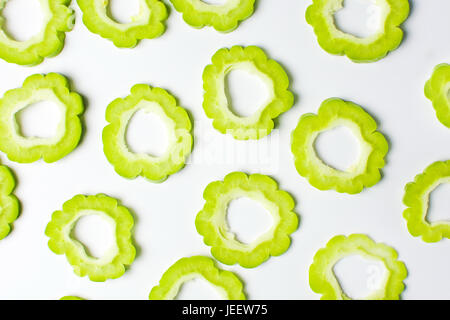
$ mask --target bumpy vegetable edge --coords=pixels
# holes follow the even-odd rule
[[[71,0],[39,0],[44,14],[44,25],[42,31],[25,41],[17,41],[9,36],[4,29],[5,21],[1,14],[8,0],[0,0],[0,36],[0,57],[6,61],[12,63],[31,66],[39,64],[46,58],[58,55],[63,50],[65,39],[65,33],[72,30],[74,23],[74,15],[73,10],[69,8]]]
[[[0,240],[4,239],[11,231],[13,222],[19,217],[20,207],[18,199],[12,194],[15,188],[16,184],[15,179],[10,169],[5,166],[0,166]]]
[[[134,260],[136,252],[132,238],[132,231],[134,223],[133,217],[127,208],[119,204],[118,200],[104,195],[100,194],[95,196],[90,196],[78,195],[63,204],[63,211],[54,211],[52,218],[46,228],[45,233],[49,238],[48,246],[53,252],[59,255],[64,254],[78,276],[83,277],[87,275],[91,281],[98,282],[103,282],[109,279],[115,279],[121,277],[126,270],[126,266],[131,265]],[[95,258],[89,255],[87,249],[77,240],[72,237],[71,233],[77,222],[81,217],[95,214],[103,218],[112,225],[115,231],[115,243],[101,258]]]
[[[274,180],[267,176],[259,174],[247,175],[241,172],[235,172],[227,175],[224,180],[210,183],[205,190],[203,195],[206,202],[203,208],[196,217],[196,227],[199,234],[203,236],[205,244],[211,247],[211,254],[219,261],[227,265],[238,264],[246,268],[252,268],[257,267],[272,256],[279,256],[287,251],[291,243],[290,235],[297,230],[300,220],[294,211],[295,203],[289,193],[278,189],[278,185]],[[261,203],[271,215],[273,219],[273,224],[270,230],[264,233],[253,242],[248,244],[243,243],[236,239],[235,234],[230,231],[226,218],[228,205],[233,200],[241,197],[247,197]]]
[[[192,125],[188,114],[184,108],[178,106],[175,98],[162,88],[153,88],[147,85],[140,84],[133,87],[129,96],[123,99],[117,99],[110,104],[106,111],[106,119],[110,124],[103,129],[103,137],[104,152],[108,160],[114,167],[116,172],[125,178],[132,179],[142,176],[153,182],[163,182],[171,175],[181,170],[185,165],[185,161],[190,154],[193,146]],[[170,133],[169,146],[164,154],[158,158],[147,154],[137,154],[130,151],[126,142],[126,130],[131,117],[139,110],[156,113],[164,122]]]
[[[165,32],[165,21],[168,17],[167,9],[164,3],[159,0],[140,0],[140,11],[136,16],[132,17],[132,21],[128,23],[120,23],[111,18],[108,11],[109,0],[77,0],[78,3],[83,13],[83,22],[90,31],[112,41],[114,45],[120,48],[132,48],[136,46],[140,40],[157,38]]]
[[[250,17],[254,11],[254,5],[256,0],[230,0],[223,4],[219,5],[214,5],[206,3],[200,0],[170,0],[177,11],[183,14],[183,18],[186,23],[196,28],[202,28],[205,26],[211,26],[218,31],[226,33],[235,30],[238,26],[240,22]]]
[[[214,260],[207,257],[199,256],[193,256],[195,257],[183,258],[179,260],[164,273],[158,285],[153,288],[149,295],[149,300],[171,300],[175,299],[184,283],[195,278],[202,278],[215,287],[221,294],[224,299],[231,300],[245,300],[246,298],[243,289],[243,285],[239,278],[232,272],[219,269],[215,264]]]
[[[403,262],[399,261],[397,252],[391,247],[381,243],[376,243],[371,239],[365,235],[359,234],[353,234],[348,237],[342,236],[336,236],[329,241],[325,248],[320,249],[315,255],[313,263],[310,267],[309,274],[309,280],[311,289],[315,292],[322,295],[321,300],[351,300],[343,291],[334,273],[333,268],[338,261],[346,257],[353,255],[359,255],[365,258],[382,262],[386,270],[386,274],[382,286],[365,297],[366,300],[398,300],[405,287],[403,281],[407,276],[407,270]]]
[[[269,59],[262,49],[255,46],[243,47],[235,46],[230,49],[224,48],[216,52],[212,58],[212,64],[206,67],[203,74],[204,99],[203,107],[207,116],[212,119],[214,128],[223,134],[230,133],[234,138],[239,140],[260,139],[270,134],[274,127],[274,119],[291,108],[294,102],[294,96],[289,90],[289,78],[281,66],[275,61]],[[248,117],[238,117],[230,108],[231,102],[226,95],[226,75],[234,69],[242,69],[258,76],[266,85],[270,92],[269,98],[258,111]]]
[[[372,187],[381,180],[381,170],[385,165],[385,157],[389,148],[388,143],[383,134],[377,131],[377,125],[375,120],[359,106],[353,103],[334,98],[323,102],[317,115],[313,114],[307,114],[302,117],[292,135],[292,142],[291,149],[294,156],[295,165],[299,174],[307,179],[311,185],[320,190],[329,190],[333,189],[341,193],[358,194],[365,188]],[[351,129],[356,138],[360,141],[360,152],[359,161],[345,171],[336,170],[326,164],[318,157],[314,144],[320,133],[340,126],[344,126]]]
[[[382,23],[378,31],[373,35],[363,38],[358,37],[340,30],[336,25],[334,19],[334,14],[343,7],[343,0],[313,0],[313,4],[309,6],[306,12],[306,20],[313,28],[320,46],[326,51],[331,54],[340,55],[345,55],[355,62],[373,62],[382,59],[390,52],[398,48],[403,39],[403,32],[400,26],[409,17],[410,7],[408,0],[377,0],[377,4],[381,9]]]
[[[50,163],[55,162],[66,156],[76,148],[80,140],[82,133],[82,125],[80,117],[84,110],[84,105],[81,96],[77,93],[70,91],[69,82],[64,76],[54,73],[50,73],[46,75],[37,74],[28,77],[21,88],[14,89],[6,92],[0,102],[0,150],[5,153],[11,161],[22,163],[29,163],[34,162],[42,158],[45,162]],[[62,118],[58,125],[57,132],[54,136],[49,138],[25,137],[20,133],[20,126],[17,121],[16,114],[28,106],[38,102],[47,100],[54,102],[61,110]]]
[[[443,162],[436,162],[431,165],[422,173],[416,176],[414,181],[406,185],[403,202],[407,207],[404,212],[403,215],[407,222],[407,226],[410,233],[416,237],[421,236],[424,242],[437,242],[444,238],[450,238],[450,222],[445,221],[429,222],[426,218],[428,213],[430,194],[434,190],[440,185],[444,183],[450,183],[450,160]]]
[[[450,89],[450,64],[441,64],[435,67],[432,77],[426,84],[425,89],[425,94],[428,99],[432,101],[433,106],[436,112],[437,117],[441,123],[450,129],[450,95],[449,97]]]

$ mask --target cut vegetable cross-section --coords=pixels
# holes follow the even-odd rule
[[[5,238],[10,232],[12,223],[16,220],[19,214],[20,208],[18,199],[12,194],[15,188],[16,184],[15,179],[11,171],[5,166],[0,166],[0,240]]]
[[[213,120],[213,126],[219,131],[224,134],[230,133],[236,139],[242,140],[255,139],[260,139],[270,134],[274,127],[274,119],[291,108],[294,102],[294,96],[289,90],[289,79],[283,68],[275,61],[268,58],[262,49],[254,46],[245,47],[235,46],[230,49],[224,48],[216,52],[212,59],[212,64],[206,67],[203,74],[204,98],[203,107],[207,116]],[[247,117],[240,117],[233,112],[230,107],[230,103],[227,98],[225,81],[227,76],[233,69],[242,69],[259,77],[266,85],[270,90],[268,99],[261,108],[252,115]]]
[[[65,254],[68,261],[72,266],[76,274],[81,277],[88,276],[91,281],[100,282],[121,277],[124,273],[126,269],[134,260],[136,252],[132,239],[132,231],[134,223],[133,216],[127,208],[119,204],[118,200],[101,194],[96,196],[90,196],[78,195],[65,203],[62,211],[55,211],[52,216],[52,219],[47,226],[45,234],[50,238],[48,244],[50,249],[55,253],[60,255]],[[72,237],[72,232],[80,218],[85,216],[94,214],[100,216],[110,223],[115,231],[115,242],[107,252],[100,258],[95,258],[89,255],[84,245]]]
[[[296,204],[289,193],[278,189],[278,185],[274,180],[267,176],[259,174],[248,175],[240,172],[235,172],[226,176],[224,180],[210,183],[204,191],[204,198],[206,202],[203,208],[196,217],[196,227],[199,234],[203,236],[205,245],[211,246],[211,253],[217,260],[227,265],[238,264],[247,268],[255,268],[273,256],[279,256],[287,251],[291,243],[290,235],[297,230],[299,222],[297,214],[293,210]],[[235,234],[230,231],[226,218],[228,207],[231,201],[241,197],[247,197],[262,204],[271,215],[273,219],[273,226],[254,241],[248,244],[238,241]]]
[[[5,29],[5,20],[1,15],[4,8],[9,0],[0,0],[0,57],[8,62],[23,65],[36,65],[42,62],[45,58],[55,56],[60,53],[64,46],[65,37],[65,33],[72,30],[74,23],[74,16],[73,11],[69,7],[71,0],[39,0],[41,8],[44,14],[43,22],[44,26],[40,32],[29,39],[25,41],[17,41],[9,36]]]
[[[108,106],[106,113],[106,119],[110,124],[104,128],[103,135],[104,153],[118,174],[126,178],[133,179],[140,175],[154,182],[163,182],[171,175],[182,169],[185,165],[185,161],[190,154],[193,146],[192,125],[186,110],[178,106],[175,98],[163,89],[141,84],[134,86],[131,90],[131,95],[123,99],[117,99]],[[169,145],[164,154],[158,157],[147,154],[138,154],[131,152],[126,143],[126,132],[127,126],[132,116],[140,109],[157,114],[166,124],[169,134]]]
[[[333,189],[341,193],[358,194],[366,187],[370,187],[378,183],[381,178],[380,170],[385,164],[384,158],[388,151],[388,143],[386,139],[377,129],[377,125],[374,119],[359,106],[353,103],[334,98],[325,101],[321,106],[317,115],[313,114],[307,114],[302,117],[292,135],[292,144],[291,149],[294,156],[296,168],[300,175],[308,179],[311,185],[321,190],[328,190]],[[328,166],[318,157],[314,143],[321,132],[332,129],[340,126],[345,126],[349,128],[360,142],[360,155],[357,163],[345,171],[341,171]]]
[[[172,300],[176,298],[183,284],[196,278],[203,278],[217,289],[225,300],[246,300],[243,290],[243,285],[239,278],[232,272],[219,269],[215,264],[214,260],[207,257],[199,256],[184,258],[180,259],[165,272],[160,280],[159,285],[154,287],[151,291],[149,297],[150,300]]]
[[[407,226],[410,233],[416,237],[421,236],[424,242],[437,242],[444,238],[450,238],[450,221],[444,221],[432,222],[427,221],[427,216],[429,209],[429,204],[430,194],[440,185],[444,183],[450,183],[450,160],[443,162],[436,162],[429,166],[423,173],[416,176],[415,181],[406,185],[403,201],[408,208],[404,211],[403,215],[407,222]]]
[[[140,0],[140,13],[132,18],[132,22],[128,23],[120,23],[111,18],[108,7],[110,0],[77,0],[78,3],[83,13],[83,22],[91,32],[95,33],[104,38],[111,40],[115,46],[122,48],[132,48],[136,46],[141,39],[152,39],[158,37],[165,32],[165,27],[164,23],[168,16],[167,10],[163,2],[159,0]]]
[[[333,238],[327,243],[326,247],[319,250],[314,256],[314,260],[309,270],[309,280],[311,288],[314,292],[322,295],[321,299],[326,300],[351,300],[343,291],[333,269],[337,262],[344,258],[354,255],[359,255],[364,258],[382,262],[386,270],[386,274],[384,278],[383,285],[364,298],[367,300],[398,300],[405,287],[403,281],[407,276],[407,271],[404,263],[398,260],[398,254],[393,248],[381,243],[376,243],[371,239],[365,235],[359,234],[353,234],[347,237],[343,236],[337,236]]]
[[[69,82],[65,77],[55,73],[44,75],[37,74],[29,77],[24,82],[23,87],[8,91],[0,101],[0,150],[6,154],[10,160],[21,163],[29,163],[34,162],[42,158],[44,161],[49,163],[57,161],[64,157],[76,148],[80,140],[82,132],[82,126],[80,117],[84,110],[84,105],[81,96],[74,92],[70,91]],[[16,114],[20,111],[33,104],[42,101],[50,101],[55,103],[60,109],[63,116],[59,123],[56,134],[52,137],[47,138],[29,137],[24,137],[19,130],[19,124],[17,123]]]
[[[224,0],[224,4],[210,4],[200,0],[170,0],[174,6],[176,10],[182,13],[184,21],[188,24],[196,28],[202,28],[205,26],[211,26],[218,31],[223,32],[230,32],[236,29],[241,21],[245,20],[253,14],[254,10],[254,5],[256,0]]]
[[[431,100],[437,116],[440,122],[446,126],[446,127],[450,128],[450,64],[440,64],[435,68],[432,76],[430,80],[426,83],[425,90],[425,94],[427,98]]]
[[[335,21],[334,14],[343,7],[344,0],[313,0],[313,4],[308,7],[306,14],[306,21],[313,27],[320,46],[329,53],[337,55],[345,55],[355,62],[369,62],[376,61],[383,58],[391,51],[395,50],[400,44],[403,38],[403,32],[400,26],[409,16],[410,7],[408,0],[376,0],[376,5],[380,7],[381,11],[381,22],[378,31],[374,34],[370,36],[362,38],[344,32],[337,28]]]

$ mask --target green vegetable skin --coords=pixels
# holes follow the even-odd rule
[[[83,12],[83,22],[90,31],[112,41],[114,45],[120,48],[133,48],[143,39],[151,39],[156,38],[163,34],[165,30],[165,25],[164,23],[168,16],[167,10],[163,2],[159,0],[140,0],[140,10],[139,14],[133,17],[131,22],[127,23],[119,23],[110,17],[108,12],[109,0],[77,0],[78,4]]]
[[[59,300],[74,301],[82,301],[86,299],[84,299],[79,297],[73,296],[66,296],[64,297],[63,297]]]
[[[31,66],[39,64],[46,58],[58,55],[63,50],[65,38],[65,33],[72,30],[74,23],[74,16],[73,11],[69,7],[71,0],[39,0],[44,14],[44,25],[42,30],[37,34],[28,40],[24,41],[17,41],[11,38],[4,30],[5,20],[1,14],[8,0],[0,0],[0,57],[6,61],[12,63]]]
[[[90,196],[78,195],[65,203],[62,211],[55,211],[52,216],[52,219],[47,226],[45,233],[49,238],[48,246],[55,253],[60,255],[65,254],[68,261],[72,266],[76,274],[81,277],[88,276],[91,281],[100,282],[121,277],[124,273],[127,266],[131,265],[134,260],[136,252],[132,239],[132,231],[134,223],[133,217],[128,209],[120,204],[116,199],[101,194],[94,196]],[[90,256],[83,245],[78,241],[71,237],[71,232],[80,218],[89,215],[98,215],[111,224],[115,231],[116,243],[100,258],[95,258]]]
[[[29,163],[34,162],[42,158],[45,162],[50,163],[58,161],[74,150],[77,146],[80,140],[82,132],[82,127],[80,116],[84,112],[84,107],[82,99],[80,95],[70,91],[68,80],[64,77],[55,73],[44,75],[37,74],[29,77],[24,82],[23,87],[8,91],[0,101],[0,150],[5,153],[11,161],[22,163]],[[20,126],[17,122],[15,114],[21,110],[34,103],[47,100],[54,102],[62,111],[63,116],[58,126],[57,133],[51,138],[24,137],[19,131]]]
[[[450,160],[443,162],[436,162],[429,166],[423,173],[416,176],[415,181],[406,185],[403,201],[408,208],[404,211],[403,215],[407,222],[408,230],[414,237],[421,236],[424,242],[439,242],[443,237],[450,238],[450,223],[446,221],[442,221],[430,223],[426,219],[428,211],[430,194],[440,185],[444,183],[450,183]]]
[[[297,230],[299,222],[297,215],[293,211],[295,203],[292,197],[286,192],[278,189],[277,183],[268,176],[257,174],[249,175],[239,172],[235,172],[226,176],[224,180],[210,183],[205,190],[203,195],[206,202],[203,209],[198,214],[196,218],[196,226],[198,233],[204,237],[205,244],[212,247],[211,254],[219,261],[230,266],[237,263],[243,267],[250,268],[257,267],[272,256],[279,256],[287,251],[291,243],[290,234]],[[228,205],[231,201],[241,197],[247,197],[261,203],[273,217],[273,227],[249,245],[237,240],[235,236],[229,229],[226,218]]]
[[[131,90],[131,95],[123,99],[117,99],[110,104],[106,111],[106,119],[110,124],[104,128],[103,135],[104,153],[119,175],[131,179],[142,176],[154,182],[163,182],[171,175],[182,169],[185,165],[185,161],[190,154],[193,146],[192,125],[186,110],[178,106],[175,98],[162,88],[152,88],[147,85],[140,84],[135,86]],[[165,123],[170,132],[169,145],[165,153],[160,157],[156,157],[146,154],[135,154],[129,150],[125,139],[127,124],[135,113],[140,109],[150,112],[156,113]]]
[[[409,16],[410,8],[408,0],[377,0],[376,3],[382,10],[382,23],[379,30],[373,35],[365,38],[360,38],[351,34],[345,33],[336,27],[334,19],[334,14],[342,8],[344,0],[313,0],[313,4],[307,9],[306,16],[307,22],[313,27],[319,43],[322,48],[330,54],[341,55],[345,55],[355,62],[371,62],[379,60],[386,56],[389,52],[394,50],[401,44],[403,37],[403,32],[400,26]]]
[[[292,144],[291,149],[295,159],[295,165],[299,174],[309,180],[310,184],[320,190],[328,190],[333,189],[341,193],[358,194],[365,188],[373,186],[380,181],[381,177],[380,169],[384,167],[385,163],[384,158],[388,151],[388,143],[386,139],[377,129],[377,125],[374,119],[359,106],[351,102],[347,102],[333,97],[323,102],[317,115],[313,114],[307,114],[302,117],[292,135]],[[320,133],[340,126],[345,126],[352,130],[356,138],[360,141],[361,149],[359,161],[346,171],[337,170],[324,163],[318,156],[314,147],[314,143]]]
[[[223,3],[225,4],[209,4],[201,0],[170,0],[177,11],[183,14],[183,18],[186,23],[196,28],[202,28],[205,26],[211,26],[218,31],[223,32],[230,32],[236,29],[241,21],[245,20],[253,14],[254,10],[254,5],[256,0],[228,0]]]
[[[407,270],[403,262],[397,260],[398,256],[397,252],[392,248],[384,244],[376,243],[365,235],[359,234],[353,234],[348,237],[342,236],[337,236],[330,240],[325,248],[319,250],[314,257],[314,261],[309,270],[309,280],[311,288],[314,292],[322,295],[321,300],[348,300],[350,299],[343,291],[334,273],[333,268],[338,261],[346,257],[354,255],[359,255],[365,258],[382,262],[386,270],[386,275],[382,287],[369,294],[365,299],[370,300],[398,300],[405,287],[403,281],[407,276]]]
[[[293,106],[294,100],[293,94],[288,90],[289,84],[288,76],[281,66],[275,61],[268,58],[262,49],[254,46],[245,47],[235,46],[230,49],[224,48],[219,50],[212,58],[212,64],[206,67],[203,74],[204,98],[203,107],[207,116],[212,119],[214,128],[224,134],[229,133],[236,139],[242,140],[255,139],[260,139],[270,134],[274,127],[273,119],[277,118],[281,114],[287,111]],[[240,117],[234,114],[230,109],[230,101],[228,101],[225,91],[225,83],[227,74],[235,69],[241,69],[254,74],[261,78],[270,90],[270,97],[260,109],[251,116],[247,117]]]
[[[439,121],[447,127],[450,128],[450,98],[449,94],[450,90],[450,64],[439,64],[434,70],[433,74],[431,78],[426,84],[425,89],[425,93],[426,97],[432,101],[435,110]]]
[[[0,240],[3,239],[10,233],[12,224],[17,218],[19,214],[20,208],[18,199],[11,193],[15,190],[16,183],[14,177],[11,171],[5,166],[0,166]]]
[[[159,285],[154,287],[151,291],[149,297],[150,300],[171,300],[175,299],[184,283],[195,278],[201,278],[207,281],[219,291],[224,299],[229,300],[245,300],[246,298],[243,289],[243,285],[239,278],[232,272],[219,269],[215,264],[214,260],[201,256],[193,256],[195,257],[184,258],[180,259],[165,272],[160,280]]]

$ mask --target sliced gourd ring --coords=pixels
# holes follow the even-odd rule
[[[386,139],[377,129],[376,121],[358,105],[335,98],[323,102],[317,115],[313,114],[307,114],[302,117],[292,135],[292,144],[291,149],[295,159],[295,165],[299,174],[309,180],[310,184],[320,190],[329,190],[333,189],[341,193],[358,194],[366,187],[370,187],[378,183],[381,178],[380,170],[385,164],[384,158],[388,151],[388,143]],[[360,142],[360,152],[359,161],[345,171],[340,171],[329,166],[322,161],[317,154],[314,144],[320,133],[340,126],[344,126],[349,128]]]
[[[278,185],[274,180],[267,176],[259,174],[248,175],[240,172],[234,172],[226,176],[224,180],[210,183],[205,190],[203,195],[206,202],[203,208],[196,217],[196,226],[198,233],[204,237],[204,243],[211,247],[211,253],[217,260],[227,265],[238,264],[246,268],[252,268],[257,267],[272,256],[279,256],[287,251],[291,244],[290,234],[297,230],[299,222],[298,216],[293,211],[295,203],[289,193],[278,189]],[[235,234],[230,232],[226,217],[228,206],[231,201],[241,197],[247,197],[262,204],[271,215],[273,219],[273,224],[270,230],[266,232],[251,243],[243,243],[237,240]]]
[[[196,28],[202,28],[205,26],[211,26],[218,31],[223,32],[230,32],[236,29],[241,21],[245,20],[253,14],[254,10],[254,5],[256,0],[227,0],[222,4],[209,4],[201,0],[170,0],[177,11],[183,14],[183,18],[186,23]]]
[[[133,48],[143,39],[151,39],[156,38],[163,34],[165,30],[165,25],[164,23],[168,16],[167,10],[163,2],[159,0],[140,0],[140,13],[132,18],[132,22],[126,23],[120,23],[111,18],[109,12],[108,8],[110,0],[77,0],[78,4],[83,12],[83,22],[90,31],[112,41],[114,45],[120,48]]]
[[[0,240],[5,238],[10,232],[12,223],[16,220],[19,214],[20,208],[18,199],[12,194],[15,188],[16,184],[15,179],[11,171],[5,166],[0,166]]]
[[[444,238],[450,238],[450,221],[442,221],[430,223],[426,218],[428,213],[430,194],[440,185],[446,183],[450,183],[450,161],[445,162],[436,162],[429,166],[423,173],[416,176],[415,181],[406,185],[403,201],[408,208],[404,211],[403,215],[407,222],[407,226],[410,233],[416,237],[421,236],[424,242],[437,242]]]
[[[201,278],[207,281],[217,289],[225,300],[245,300],[246,298],[243,289],[243,285],[240,279],[232,272],[219,269],[216,265],[213,259],[201,256],[193,256],[195,257],[184,258],[180,259],[165,272],[160,280],[159,285],[154,287],[149,294],[149,300],[174,300],[177,296],[183,284],[196,278]]]
[[[274,119],[283,113],[287,111],[293,106],[294,98],[292,93],[288,90],[289,84],[289,79],[286,73],[283,69],[276,61],[268,59],[263,50],[254,46],[245,47],[235,46],[230,49],[224,48],[215,53],[212,59],[212,64],[206,67],[203,74],[204,98],[203,107],[207,116],[213,120],[213,126],[219,131],[224,134],[229,133],[236,139],[242,140],[255,139],[259,139],[269,135],[274,127]],[[235,69],[241,69],[256,75],[266,84],[270,91],[270,97],[259,110],[249,117],[238,117],[230,108],[230,102],[227,98],[225,87],[226,75]]]
[[[100,282],[121,277],[124,273],[126,269],[134,260],[136,252],[132,239],[132,231],[134,223],[133,216],[127,208],[119,204],[118,200],[101,194],[94,196],[90,196],[78,195],[63,204],[63,211],[55,211],[52,216],[52,219],[47,226],[45,233],[49,238],[48,246],[55,253],[60,255],[65,254],[68,261],[72,266],[76,274],[81,277],[88,276],[91,281]],[[80,218],[91,215],[97,215],[103,218],[113,227],[115,236],[115,243],[101,258],[97,258],[90,256],[82,243],[72,237],[72,232]]]
[[[0,0],[0,57],[6,61],[12,63],[30,66],[40,64],[46,58],[58,55],[63,50],[65,38],[65,33],[72,30],[74,23],[74,17],[73,10],[69,8],[71,0],[39,0],[44,16],[43,20],[44,26],[40,32],[29,39],[25,41],[17,41],[9,36],[4,28],[5,24],[5,20],[1,14],[8,0]]]
[[[436,67],[432,76],[430,80],[426,84],[425,89],[425,93],[426,97],[432,101],[435,110],[438,118],[441,123],[450,128],[450,64],[441,64]]]
[[[342,31],[336,26],[334,19],[334,14],[342,8],[344,0],[313,0],[313,4],[306,10],[306,21],[313,27],[320,46],[326,51],[331,54],[340,55],[345,55],[352,60],[356,62],[372,62],[383,58],[391,51],[395,50],[401,43],[403,38],[403,32],[400,26],[408,17],[410,9],[408,0],[376,0],[376,4],[381,8],[381,16],[382,22],[378,31],[374,34],[370,36],[362,38],[353,35]]]
[[[191,132],[192,125],[186,110],[178,106],[175,98],[162,88],[153,88],[143,84],[132,87],[130,96],[117,99],[110,104],[106,111],[106,119],[110,124],[104,128],[103,135],[104,153],[119,175],[131,179],[142,176],[154,182],[163,182],[171,175],[185,167],[185,161],[192,151],[193,139]],[[126,143],[126,132],[128,123],[134,114],[139,110],[154,113],[162,119],[169,130],[169,145],[163,156],[157,157],[147,154],[137,154],[130,151]]]
[[[343,291],[339,282],[334,273],[333,269],[337,262],[346,257],[354,255],[359,255],[364,258],[377,261],[382,262],[386,270],[386,273],[381,287],[368,295],[363,299],[370,300],[398,300],[405,287],[403,281],[407,276],[407,270],[403,262],[399,261],[397,252],[391,247],[381,243],[376,243],[366,235],[360,234],[353,234],[347,237],[343,236],[336,236],[329,241],[325,248],[320,249],[314,256],[314,260],[309,270],[309,281],[311,289],[315,292],[322,295],[321,300],[351,300]]]
[[[77,146],[80,140],[82,132],[82,125],[80,117],[84,110],[84,105],[81,96],[77,93],[70,91],[69,83],[67,79],[61,75],[55,73],[51,73],[46,75],[35,74],[26,79],[22,87],[8,91],[0,101],[0,150],[6,154],[10,160],[21,163],[29,163],[34,162],[42,158],[45,162],[50,163],[58,161],[74,150]],[[15,115],[21,110],[33,104],[42,101],[50,101],[55,103],[61,111],[62,118],[58,124],[57,133],[52,137],[47,138],[29,137],[23,136]]]

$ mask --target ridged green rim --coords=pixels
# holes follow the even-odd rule
[[[398,300],[405,287],[403,281],[407,276],[407,270],[403,262],[397,260],[398,254],[393,248],[381,243],[377,243],[365,235],[359,234],[353,234],[347,237],[343,236],[337,236],[333,238],[327,243],[326,247],[321,249],[315,254],[313,263],[310,267],[309,274],[309,280],[311,289],[315,292],[322,295],[321,300],[351,300],[343,291],[334,273],[333,268],[338,261],[346,257],[353,255],[358,255],[368,259],[382,262],[386,270],[386,274],[383,285],[377,290],[365,297],[366,300]]]
[[[306,12],[306,20],[313,28],[320,46],[326,51],[331,54],[340,55],[345,55],[355,62],[371,62],[379,60],[386,56],[390,52],[398,48],[402,41],[403,37],[403,32],[400,26],[409,17],[410,8],[408,0],[377,0],[377,5],[381,7],[383,23],[379,31],[373,35],[365,38],[360,38],[342,31],[336,27],[333,15],[343,7],[344,0],[313,0],[313,4],[309,6]]]
[[[59,255],[64,254],[78,276],[83,277],[87,275],[91,281],[100,282],[121,277],[126,272],[126,266],[131,265],[135,258],[136,250],[133,245],[132,232],[134,221],[133,216],[127,208],[119,204],[119,200],[100,194],[95,196],[90,196],[78,195],[63,204],[63,210],[54,212],[51,220],[46,227],[45,234],[50,238],[48,244],[49,248],[55,253]],[[100,216],[113,226],[115,233],[115,244],[105,253],[103,257],[97,258],[90,256],[83,244],[72,237],[71,233],[77,222],[81,217],[94,214]]]
[[[225,271],[218,268],[213,260],[207,257],[199,256],[193,256],[195,257],[183,258],[179,260],[164,273],[158,285],[153,288],[149,295],[149,300],[171,300],[175,299],[184,283],[198,277],[202,278],[218,289],[222,294],[224,299],[231,300],[245,300],[246,298],[243,289],[243,285],[240,279],[233,273],[229,271]]]
[[[279,256],[287,251],[291,243],[290,235],[298,229],[299,219],[294,211],[295,203],[290,194],[285,191],[278,189],[278,185],[274,180],[267,176],[259,174],[247,175],[241,172],[235,172],[227,175],[224,180],[210,183],[205,190],[203,196],[206,202],[203,208],[196,217],[196,227],[199,234],[203,236],[204,243],[211,247],[211,254],[219,261],[228,265],[237,264],[247,268],[255,268],[273,256]],[[235,234],[230,231],[226,219],[228,206],[231,201],[241,197],[247,197],[261,203],[273,218],[273,224],[270,230],[264,233],[253,242],[248,244],[243,243],[237,240]]]
[[[426,83],[425,90],[425,94],[427,98],[431,100],[434,108],[436,112],[437,117],[441,123],[450,129],[450,95],[449,97],[450,89],[450,64],[441,64],[435,67],[433,74],[429,81]]]
[[[78,146],[82,133],[81,115],[84,111],[84,105],[81,96],[77,93],[71,91],[68,80],[64,76],[54,73],[50,73],[46,75],[36,74],[27,78],[21,88],[14,89],[6,92],[0,102],[0,150],[5,153],[11,161],[22,163],[29,163],[37,161],[42,158],[45,162],[50,163],[58,161],[70,153]],[[42,101],[52,101],[61,109],[63,116],[59,123],[57,131],[54,137],[47,138],[29,137],[24,137],[19,130],[20,127],[15,116],[17,112],[32,104]]]
[[[377,125],[375,120],[359,106],[353,103],[334,98],[323,102],[317,115],[309,114],[302,116],[296,128],[293,132],[291,149],[294,156],[295,165],[299,174],[307,179],[311,185],[320,190],[335,190],[341,193],[358,194],[365,188],[372,187],[381,180],[381,170],[385,165],[385,157],[389,148],[388,143],[383,134],[377,131]],[[352,130],[354,135],[360,142],[360,155],[359,160],[356,164],[344,171],[337,170],[327,165],[318,157],[314,144],[320,133],[340,126],[344,126]]]
[[[15,188],[16,184],[15,178],[9,168],[5,166],[0,166],[0,240],[4,239],[11,231],[13,222],[19,217],[20,207],[18,199],[12,194]]]
[[[242,140],[255,139],[260,139],[270,134],[274,127],[274,119],[291,108],[294,102],[294,96],[289,90],[289,79],[285,71],[276,61],[269,59],[263,50],[255,46],[243,47],[235,46],[230,49],[224,48],[216,52],[212,58],[212,64],[206,67],[203,74],[204,99],[203,103],[203,107],[207,116],[213,120],[213,127],[223,134],[229,133],[236,139]],[[227,74],[234,69],[241,69],[257,75],[265,82],[270,90],[270,97],[259,110],[249,117],[240,117],[233,113],[230,107],[230,102],[227,97],[225,91],[225,83]]]

